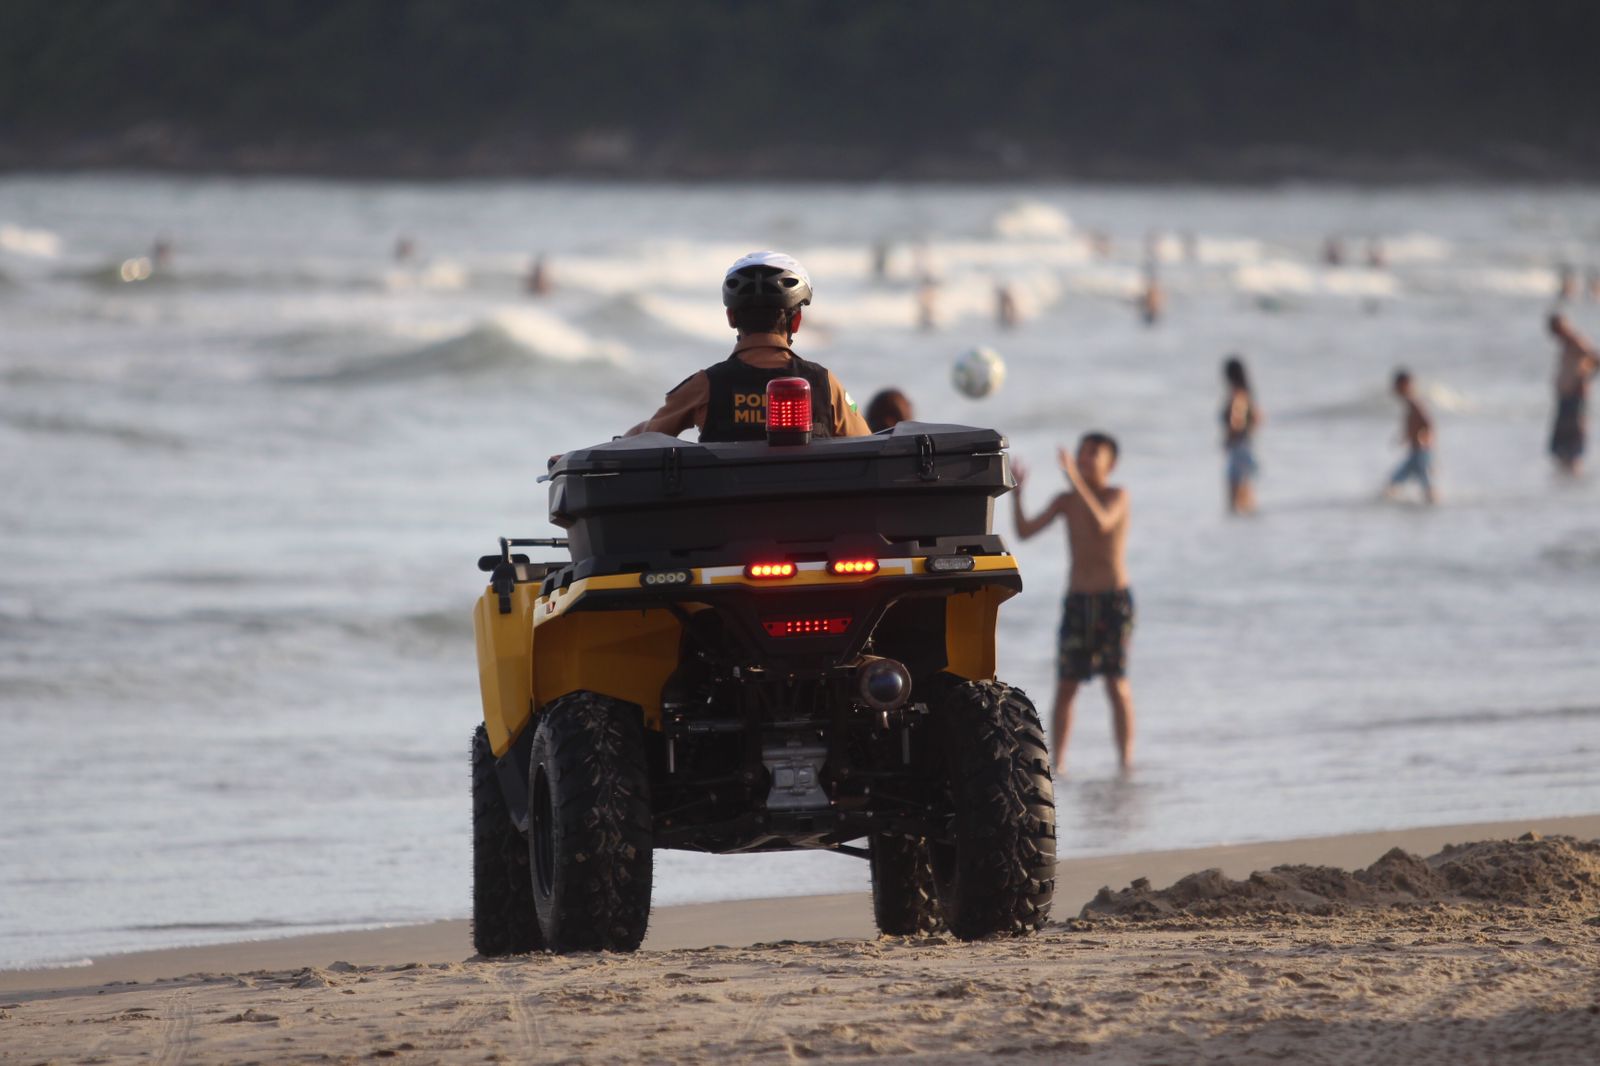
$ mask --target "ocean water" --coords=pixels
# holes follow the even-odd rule
[[[467,744],[479,712],[469,611],[496,535],[550,535],[537,476],[546,455],[615,434],[650,412],[664,390],[729,348],[715,290],[726,262],[757,246],[790,249],[812,269],[818,298],[797,346],[836,371],[860,401],[887,384],[905,388],[924,419],[997,425],[1032,468],[1030,509],[1054,492],[1053,448],[1094,427],[1117,434],[1134,509],[1130,561],[1140,615],[1131,661],[1140,724],[1137,773],[1116,776],[1103,693],[1086,690],[1059,799],[1061,852],[1069,855],[1600,810],[1600,484],[1555,479],[1545,457],[1554,349],[1541,330],[1561,262],[1600,267],[1600,191],[1583,190],[810,187],[466,183],[427,185],[100,176],[0,178],[0,967],[65,962],[121,950],[460,916],[469,908]],[[667,852],[657,858],[658,903],[862,888],[865,864],[826,854],[712,859]],[[1059,530],[1016,546],[1028,586],[1002,613],[1001,673],[1047,706],[1065,557]],[[1268,421],[1260,437],[1262,514],[1244,521],[1223,514],[1219,363],[1231,351],[1248,359]],[[1398,456],[1389,373],[1411,366],[1438,418],[1442,507],[1378,503],[1376,493]],[[1010,374],[998,395],[974,403],[948,385],[953,358],[979,343],[1001,351]],[[1146,329],[1131,308],[1150,232],[1170,299],[1166,321]],[[916,260],[940,277],[939,330],[914,329]],[[1005,333],[992,320],[996,280],[1014,288],[1025,322]],[[530,298],[521,281],[534,254],[547,255],[552,292]],[[1318,253],[1327,233],[1344,233],[1355,266],[1325,268]],[[1600,302],[1571,308],[1579,327],[1600,334]],[[891,241],[888,278],[873,278],[870,245]],[[139,265],[158,235],[172,242],[171,264]],[[1387,267],[1360,266],[1369,235],[1384,240]],[[1088,229],[1112,236],[1110,258],[1093,254]],[[390,255],[400,234],[416,242],[413,262]]]

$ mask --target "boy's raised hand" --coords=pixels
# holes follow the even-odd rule
[[[1028,469],[1026,463],[1019,459],[1013,457],[1011,461],[1011,470],[1015,484],[1020,489],[1028,478]]]
[[[1058,464],[1070,482],[1077,484],[1077,471],[1074,457],[1070,451],[1064,447],[1058,447],[1057,452]]]

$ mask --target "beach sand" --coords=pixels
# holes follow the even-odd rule
[[[944,1062],[1012,1061],[1177,1062],[1283,1059],[1312,1063],[1594,1062],[1600,1052],[1600,844],[1600,816],[1412,830],[1063,862],[1054,919],[1041,936],[968,945],[946,938],[874,938],[868,899],[852,895],[661,908],[641,953],[473,960],[465,922],[119,956],[80,969],[0,973],[0,1062],[345,1062],[389,1058],[416,1062],[806,1060],[913,1057]]]

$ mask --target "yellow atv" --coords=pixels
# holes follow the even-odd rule
[[[904,422],[868,438],[698,444],[649,433],[566,454],[549,471],[551,520],[569,532],[566,541],[505,540],[478,564],[492,577],[474,613],[484,717],[473,742],[474,942],[479,953],[637,949],[646,932],[656,847],[726,854],[819,848],[869,859],[877,927],[896,936],[947,928],[961,939],[1024,934],[1044,924],[1052,899],[1056,864],[1053,791],[1041,723],[1025,694],[994,679],[998,606],[1022,587],[1015,561],[991,530],[994,499],[1013,488],[1002,436],[991,430]],[[571,559],[535,563],[514,548],[568,548]]]

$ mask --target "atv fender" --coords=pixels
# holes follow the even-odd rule
[[[996,671],[996,639],[998,610],[1001,603],[1015,594],[1015,590],[997,585],[986,586],[973,592],[953,594],[945,601],[946,635],[946,671],[968,681],[994,680]]]
[[[509,592],[509,612],[501,613],[501,597],[492,586],[480,598],[473,613],[484,721],[491,749],[496,757],[504,756],[530,717],[532,696],[533,622],[537,583],[516,584]]]

